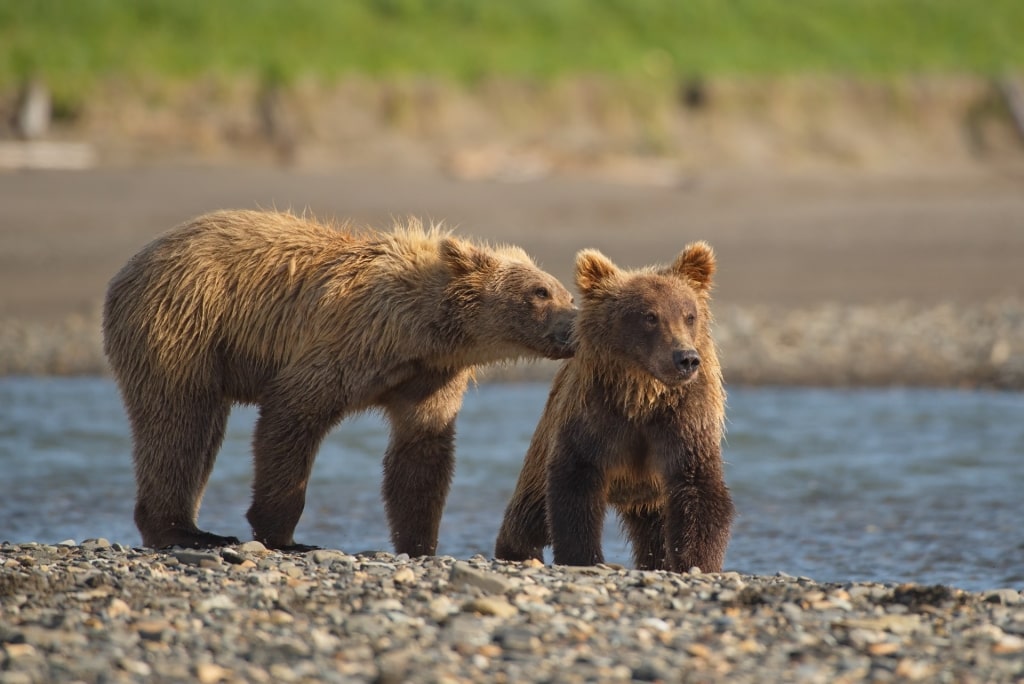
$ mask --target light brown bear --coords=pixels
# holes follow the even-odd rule
[[[255,538],[273,549],[303,549],[292,537],[304,507],[307,484],[318,447],[329,430],[348,414],[378,407],[390,421],[391,437],[384,459],[383,494],[395,552],[426,556],[435,552],[441,515],[453,473],[455,420],[474,366],[524,357],[566,358],[572,355],[571,327],[576,311],[569,292],[518,248],[477,245],[413,221],[390,232],[358,231],[348,226],[330,226],[282,212],[226,211],[201,216],[157,238],[132,258],[110,282],[103,314],[104,345],[130,419],[137,490],[135,520],[146,546],[215,546],[238,541],[198,529],[198,509],[234,402],[260,405],[253,443],[255,474],[248,518]]]
[[[542,559],[542,548],[551,543],[555,564],[588,565],[603,562],[601,539],[605,508],[611,503],[620,516],[637,568],[685,571],[696,565],[705,571],[721,571],[735,509],[724,481],[720,446],[723,434],[725,396],[719,362],[711,333],[710,291],[716,264],[712,249],[704,241],[688,245],[669,268],[623,272],[599,252],[585,249],[576,256],[576,281],[583,298],[576,326],[577,352],[558,372],[497,539],[496,557],[508,560]]]

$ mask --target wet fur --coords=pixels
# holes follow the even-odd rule
[[[439,523],[454,467],[454,423],[474,366],[526,357],[564,358],[573,352],[568,336],[575,313],[570,293],[518,248],[479,246],[413,220],[388,232],[329,225],[283,212],[225,211],[201,216],[159,237],[133,257],[110,282],[103,314],[104,345],[132,426],[137,491],[135,519],[145,545],[153,547],[218,545],[235,540],[200,530],[196,525],[200,502],[224,435],[228,413],[235,402],[260,405],[253,443],[255,473],[252,504],[247,514],[255,538],[274,548],[292,548],[313,461],[324,435],[347,415],[370,408],[380,409],[391,422],[391,439],[384,458],[383,493],[395,551],[418,555],[435,553]]]
[[[711,333],[710,291],[716,263],[711,248],[703,242],[688,245],[669,268],[622,271],[598,252],[586,250],[577,255],[577,283],[583,298],[576,329],[578,352],[559,369],[496,542],[496,557],[508,560],[542,559],[543,547],[551,544],[556,564],[587,565],[603,562],[601,535],[606,507],[610,504],[619,513],[637,568],[685,571],[696,565],[705,571],[721,570],[733,515],[733,502],[724,481],[720,448],[725,414],[725,398],[720,367]],[[701,364],[693,377],[676,378],[667,359],[688,349],[698,352]]]

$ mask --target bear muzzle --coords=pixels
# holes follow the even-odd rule
[[[679,382],[686,382],[692,379],[696,375],[701,363],[701,359],[699,354],[696,350],[690,349],[684,350],[674,350],[672,353],[672,359],[673,365],[679,376]]]
[[[557,330],[549,336],[549,340],[552,346],[552,354],[549,358],[556,359],[565,359],[570,358],[575,355],[576,347],[576,342],[575,337],[572,333],[572,326],[567,326],[563,329]]]

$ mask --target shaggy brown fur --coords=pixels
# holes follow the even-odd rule
[[[689,245],[669,268],[623,272],[597,251],[585,250],[577,255],[576,278],[583,300],[576,328],[577,354],[559,369],[496,543],[496,557],[509,560],[542,559],[542,547],[552,544],[555,564],[586,565],[602,562],[601,534],[606,504],[616,507],[631,544],[637,568],[685,571],[696,565],[708,572],[721,570],[734,508],[724,480],[720,449],[723,430],[725,398],[720,367],[711,333],[710,290],[716,261],[709,245],[700,242]]]
[[[383,492],[395,551],[418,555],[435,553],[440,519],[454,467],[454,424],[468,380],[475,365],[526,357],[567,358],[573,351],[569,332],[576,312],[569,292],[517,247],[482,247],[414,222],[388,233],[335,228],[289,214],[246,211],[226,211],[202,216],[156,239],[128,262],[110,283],[103,314],[104,346],[121,391],[133,432],[137,496],[135,519],[147,547],[218,545],[236,541],[197,529],[198,509],[233,403],[256,403],[260,408],[253,444],[255,471],[252,504],[247,514],[255,538],[274,548],[297,547],[292,536],[304,506],[307,481],[321,440],[346,414],[379,407],[391,422],[391,440],[384,458]]]

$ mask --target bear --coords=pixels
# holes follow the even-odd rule
[[[314,459],[324,436],[346,416],[369,409],[380,410],[389,422],[390,438],[384,457],[382,494],[395,552],[418,556],[435,554],[440,520],[453,473],[455,422],[469,380],[478,366],[524,358],[568,358],[575,350],[571,331],[577,310],[571,293],[517,246],[488,246],[412,218],[387,232],[274,211],[225,210],[200,216],[156,238],[128,261],[109,283],[102,315],[103,345],[130,421],[137,490],[134,517],[145,547],[212,547],[239,542],[197,528],[198,509],[234,403],[259,405],[252,446],[254,465],[251,505],[246,513],[254,538],[272,549],[297,550],[315,548],[296,543],[292,535],[301,516]]]
[[[592,565],[604,562],[601,541],[605,511],[610,504],[617,510],[637,568],[685,572],[697,566],[708,573],[721,571],[734,513],[732,498],[724,479],[721,451],[725,416],[725,393],[720,365],[711,331],[710,291],[717,262],[712,248],[704,241],[688,244],[669,267],[622,271],[597,250],[582,250],[576,258],[576,282],[582,298],[575,328],[576,354],[559,367],[494,546],[496,558],[509,561],[542,560],[543,547],[551,544],[556,565]]]

